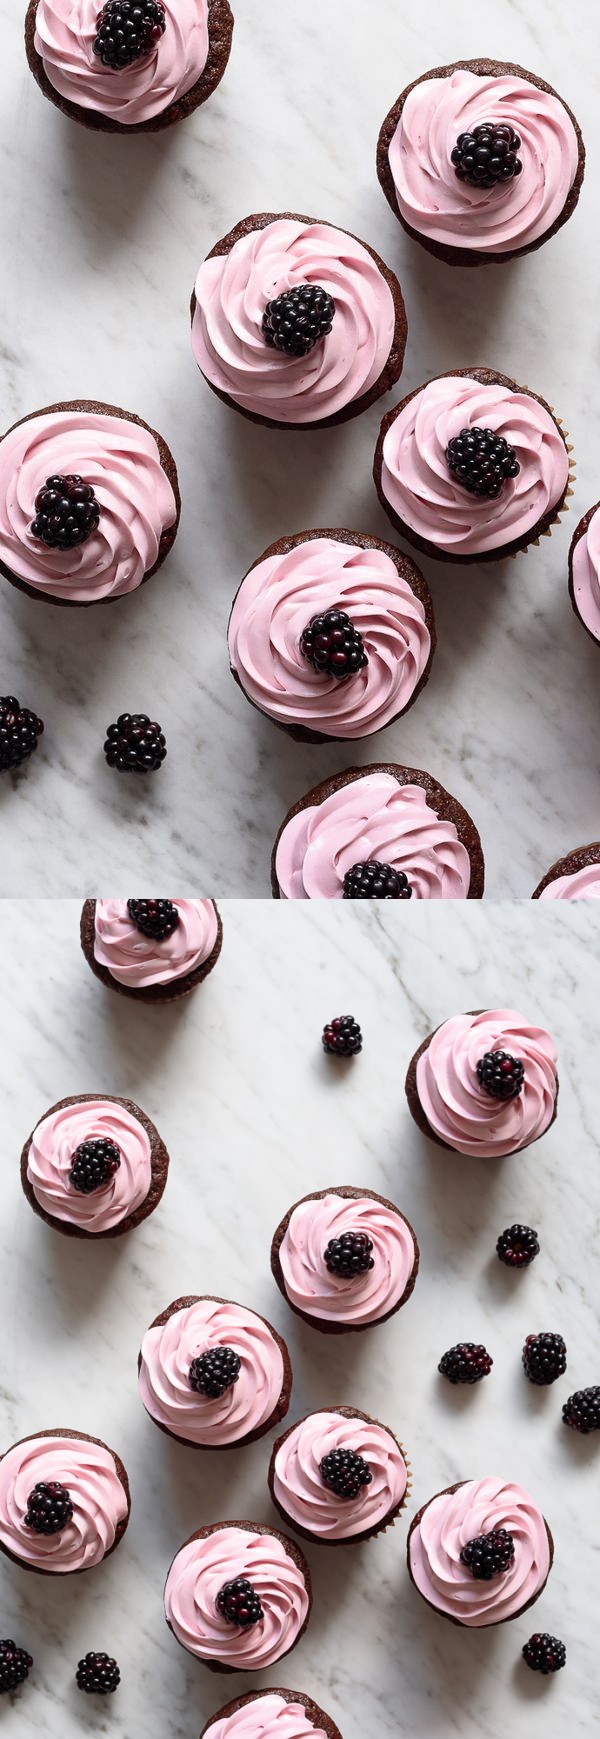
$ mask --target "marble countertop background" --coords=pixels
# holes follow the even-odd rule
[[[271,906],[225,901],[223,957],[204,988],[186,1003],[161,1010],[137,1006],[106,991],[93,979],[79,951],[77,902],[0,902],[3,1014],[1,1051],[3,1186],[0,1204],[1,1444],[59,1423],[101,1436],[121,1453],[131,1477],[133,1511],[127,1539],[107,1564],[80,1579],[40,1579],[0,1559],[0,1635],[15,1635],[35,1656],[35,1670],[13,1711],[5,1698],[3,1731],[21,1734],[66,1739],[97,1731],[123,1739],[194,1739],[219,1705],[249,1688],[281,1683],[312,1694],[339,1724],[344,1739],[388,1739],[425,1731],[430,1739],[496,1739],[526,1730],[531,1739],[591,1739],[596,1711],[592,1674],[597,1654],[598,1439],[579,1439],[560,1424],[561,1403],[573,1389],[598,1380],[599,1186],[596,932],[589,907],[540,908],[533,925],[528,907],[416,907],[409,928],[394,908]],[[295,1375],[289,1423],[320,1404],[354,1404],[390,1424],[407,1447],[414,1474],[406,1520],[364,1547],[307,1547],[316,1593],[311,1627],[290,1658],[263,1675],[217,1679],[180,1649],[163,1624],[161,1587],[173,1553],[197,1525],[238,1515],[275,1522],[266,1486],[270,1439],[224,1456],[177,1446],[152,1426],[137,1397],[135,1360],[145,1327],[176,1295],[207,1291],[237,1299],[264,1313],[288,1340]],[[558,1122],[528,1153],[489,1165],[444,1153],[419,1134],[405,1106],[403,1083],[407,1060],[430,1027],[462,1008],[503,1003],[548,1026],[557,1040],[561,1086]],[[422,1502],[453,1481],[491,1472],[522,1482],[540,1503],[556,1536],[556,1564],[535,1612],[491,1631],[463,1633],[428,1610],[408,1581],[404,1556],[408,1522]],[[384,1327],[331,1343],[289,1312],[269,1273],[270,1236],[285,1211],[302,1193],[337,1182],[372,1188],[396,1201],[416,1227],[422,1268],[411,1303]],[[160,1209],[131,1237],[93,1247],[60,1237],[32,1214],[19,1187],[19,1154],[25,1137],[50,1104],[63,1096],[91,1089],[133,1096],[156,1121],[172,1152],[169,1182]],[[548,1391],[528,1386],[519,1363],[525,1334],[543,1329],[562,1331],[568,1347],[568,1374]],[[452,1390],[436,1373],[440,1353],[458,1338],[483,1339],[495,1359],[492,1375],[475,1390]],[[89,1648],[106,1649],[121,1661],[122,1687],[106,1705],[80,1695],[72,1681],[77,1659]],[[364,1053],[348,1068],[327,1061],[319,1048],[324,1019],[349,1007],[363,1024]],[[494,1256],[497,1234],[516,1217],[537,1226],[542,1251],[530,1270],[514,1276]],[[529,1673],[519,1659],[523,1641],[537,1626],[565,1637],[568,1667],[553,1681]]]

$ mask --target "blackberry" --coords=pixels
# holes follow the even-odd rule
[[[31,756],[37,747],[38,737],[43,733],[44,724],[30,709],[21,707],[19,701],[13,696],[0,697],[0,772],[15,769]]]
[[[219,1398],[238,1381],[241,1367],[241,1359],[230,1346],[210,1348],[191,1362],[189,1373],[189,1381],[192,1389],[204,1397],[212,1399]]]
[[[107,0],[96,20],[97,35],[93,43],[93,51],[105,67],[117,71],[132,64],[136,60],[149,53],[164,33],[166,25],[165,7],[157,0]]]
[[[53,1535],[63,1530],[73,1518],[73,1507],[68,1490],[59,1481],[38,1482],[30,1493],[28,1499],[28,1506],[24,1519],[24,1526],[41,1535]]]
[[[325,612],[314,616],[303,631],[299,644],[301,654],[312,666],[318,674],[342,680],[353,676],[368,663],[362,637],[346,612],[335,606]]]
[[[505,1229],[497,1240],[496,1249],[497,1255],[504,1264],[510,1267],[519,1269],[530,1264],[539,1252],[540,1248],[537,1234],[534,1229],[523,1224],[516,1223]]]
[[[127,899],[127,913],[140,933],[152,939],[162,941],[173,933],[179,922],[179,912],[171,900],[153,900]]]
[[[583,1390],[574,1392],[563,1406],[562,1413],[563,1422],[573,1429],[584,1435],[589,1434],[600,1429],[600,1386],[592,1386]]]
[[[564,1644],[561,1640],[546,1633],[533,1633],[523,1647],[522,1655],[528,1667],[545,1675],[559,1671],[564,1667],[566,1660],[566,1649]]]
[[[475,426],[463,429],[448,444],[445,455],[449,470],[465,490],[478,497],[494,499],[498,497],[506,481],[517,476],[520,470],[515,450],[504,437],[489,429]]]
[[[461,1562],[468,1568],[475,1579],[487,1581],[509,1569],[514,1559],[515,1551],[513,1536],[502,1527],[476,1537],[469,1541],[462,1549],[460,1555]]]
[[[483,1345],[472,1343],[458,1343],[444,1354],[439,1362],[438,1369],[452,1384],[475,1383],[490,1373],[493,1364],[493,1360]]]
[[[30,528],[32,536],[51,549],[68,550],[84,543],[98,527],[100,516],[100,510],[93,487],[85,483],[79,474],[50,476],[35,498],[35,517]]]
[[[525,1373],[530,1382],[538,1386],[548,1386],[566,1371],[566,1345],[560,1334],[548,1332],[528,1335],[523,1348],[522,1359]]]
[[[107,729],[104,751],[108,765],[120,771],[143,774],[160,769],[167,753],[165,737],[158,723],[149,719],[148,715],[123,713]]]
[[[407,900],[412,897],[412,889],[404,872],[396,870],[392,865],[369,859],[367,862],[355,864],[344,876],[343,891],[343,899],[392,899]]]
[[[0,1693],[15,1691],[27,1679],[29,1671],[33,1665],[32,1657],[24,1650],[16,1645],[12,1639],[1,1639],[0,1644]]]
[[[372,1483],[372,1474],[366,1461],[360,1454],[350,1449],[336,1449],[321,1460],[319,1471],[324,1484],[338,1497],[345,1500],[351,1500],[357,1497],[362,1487]]]
[[[480,1085],[489,1096],[504,1101],[517,1097],[521,1093],[524,1081],[524,1066],[522,1061],[501,1050],[495,1050],[484,1055],[477,1063],[477,1076]]]
[[[318,342],[325,338],[331,331],[336,309],[334,300],[328,292],[318,284],[302,284],[282,293],[266,305],[262,319],[262,333],[267,344],[291,356],[300,357],[309,354]]]
[[[103,1695],[113,1693],[120,1683],[120,1672],[116,1660],[103,1652],[89,1652],[78,1663],[76,1674],[77,1687],[89,1694],[95,1693]]]
[[[349,1231],[339,1237],[330,1239],[324,1253],[324,1261],[328,1270],[344,1279],[353,1279],[374,1268],[374,1261],[371,1254],[373,1247],[372,1242],[365,1233]]]
[[[484,122],[474,127],[471,131],[461,133],[451,154],[451,160],[458,178],[472,186],[488,189],[516,178],[521,174],[523,165],[517,154],[521,144],[521,138],[508,123]]]
[[[217,1611],[229,1623],[245,1630],[261,1621],[264,1615],[259,1598],[248,1578],[240,1577],[224,1584],[218,1594],[216,1600]]]
[[[328,1054],[337,1056],[350,1057],[359,1053],[362,1048],[362,1036],[360,1027],[353,1017],[348,1015],[334,1018],[323,1028],[322,1041],[323,1047]]]
[[[118,1146],[110,1140],[98,1137],[81,1142],[75,1151],[69,1175],[69,1180],[73,1188],[83,1194],[90,1194],[104,1187],[119,1168],[121,1164],[121,1155]]]

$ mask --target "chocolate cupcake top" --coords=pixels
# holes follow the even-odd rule
[[[342,1540],[379,1528],[390,1513],[401,1503],[406,1491],[408,1475],[403,1455],[393,1435],[381,1424],[357,1414],[323,1410],[311,1414],[290,1430],[275,1451],[273,1463],[273,1496],[292,1522],[325,1540]],[[324,1478],[323,1461],[340,1451],[350,1451],[366,1464],[360,1471],[361,1483],[355,1496],[338,1496]]]
[[[201,1660],[215,1660],[240,1671],[260,1670],[274,1663],[295,1644],[309,1615],[309,1596],[306,1579],[300,1566],[304,1561],[295,1547],[291,1556],[280,1535],[268,1529],[254,1532],[245,1526],[226,1523],[189,1540],[176,1555],[167,1578],[164,1597],[167,1620],[180,1643]],[[217,1597],[225,1585],[240,1578],[247,1580],[260,1605],[260,1617],[245,1629],[229,1622],[217,1608]]]
[[[453,1016],[438,1028],[419,1057],[416,1068],[416,1084],[421,1107],[434,1133],[446,1144],[461,1153],[493,1158],[524,1148],[543,1134],[553,1121],[557,1093],[556,1050],[551,1036],[512,1009],[498,1009]],[[514,1096],[501,1098],[488,1091],[479,1078],[478,1067],[486,1057],[499,1052],[522,1065],[522,1082]]]
[[[101,37],[102,15],[100,0],[37,0],[34,43],[49,82],[62,98],[128,127],[149,121],[185,95],[200,78],[207,63],[209,48],[208,0],[162,0],[160,7],[151,7],[156,23],[141,39],[141,52],[117,67],[105,63],[93,46]]]
[[[276,850],[275,866],[280,892],[285,899],[343,899],[345,874],[359,862],[373,860],[389,863],[406,874],[415,899],[465,899],[468,895],[472,872],[469,855],[452,820],[442,819],[428,801],[424,788],[418,784],[400,785],[391,773],[376,771],[334,788],[321,802],[304,806],[284,824]]]
[[[131,989],[142,989],[152,985],[168,984],[194,971],[209,958],[217,942],[218,920],[214,902],[209,899],[175,899],[167,903],[173,910],[169,928],[160,936],[144,933],[129,909],[144,903],[122,899],[96,899],[95,907],[94,958],[121,984]]]
[[[0,1461],[0,1544],[32,1568],[59,1574],[89,1568],[100,1562],[115,1543],[128,1515],[128,1499],[111,1450],[87,1437],[48,1434],[29,1438],[9,1449]],[[59,1531],[46,1534],[25,1525],[30,1495],[39,1482],[50,1483],[57,1482],[65,1489],[71,1514]]]
[[[573,601],[578,614],[591,635],[600,643],[600,505],[587,518],[584,530],[576,532],[571,551],[572,589]]]
[[[37,1202],[46,1214],[84,1229],[90,1234],[107,1232],[134,1213],[148,1195],[152,1181],[151,1145],[148,1133],[140,1121],[119,1100],[98,1098],[66,1103],[43,1118],[33,1132],[27,1156],[27,1178]],[[93,1145],[103,1143],[107,1154],[100,1161],[100,1183],[89,1190],[72,1178],[79,1150],[87,1144]],[[83,1160],[93,1155],[84,1152]]]
[[[265,1425],[279,1402],[284,1382],[283,1351],[268,1324],[251,1310],[228,1301],[201,1297],[188,1301],[148,1329],[142,1343],[139,1377],[140,1398],[152,1418],[178,1437],[206,1447],[230,1444]],[[191,1384],[192,1366],[203,1354],[225,1347],[233,1353],[232,1379],[221,1393],[212,1397]]]
[[[239,1706],[224,1715],[217,1715],[207,1726],[204,1733],[212,1739],[328,1739],[328,1733],[311,1720],[303,1703],[294,1701],[294,1694],[290,1692],[288,1701],[278,1690],[261,1692],[258,1696],[242,1700]]]
[[[343,1195],[332,1190],[316,1197],[307,1197],[293,1208],[278,1250],[278,1257],[287,1298],[300,1312],[324,1320],[361,1326],[376,1322],[390,1313],[400,1304],[414,1268],[416,1252],[413,1232],[403,1215],[389,1203],[376,1196]],[[327,1263],[326,1254],[331,1240],[337,1240],[350,1232],[364,1234],[372,1243],[371,1266],[348,1280]]]
[[[538,897],[544,900],[563,900],[600,899],[600,850],[596,862],[585,865],[571,872],[560,875],[549,881]]]
[[[475,1628],[502,1622],[516,1615],[540,1593],[546,1581],[551,1563],[551,1548],[545,1521],[533,1498],[521,1487],[492,1477],[467,1482],[434,1497],[421,1512],[409,1534],[408,1553],[410,1571],[417,1588],[434,1607],[464,1625]],[[511,1535],[515,1552],[509,1567],[486,1580],[476,1578],[461,1558],[461,1551],[472,1541],[503,1527]]]

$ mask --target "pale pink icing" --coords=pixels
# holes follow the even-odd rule
[[[440,1611],[469,1627],[483,1627],[510,1619],[540,1594],[550,1569],[550,1547],[544,1518],[529,1494],[518,1485],[508,1484],[497,1478],[490,1477],[467,1482],[454,1492],[442,1492],[430,1502],[409,1538],[409,1563],[417,1589]],[[487,1581],[476,1579],[460,1560],[460,1551],[470,1540],[501,1527],[507,1528],[514,1540],[515,1554],[510,1568]]]
[[[128,1503],[112,1454],[106,1447],[87,1438],[48,1436],[29,1438],[9,1449],[0,1462],[0,1543],[33,1568],[60,1574],[92,1567],[101,1561],[114,1544],[120,1525],[127,1519]],[[24,1526],[29,1495],[39,1481],[58,1481],[68,1489],[73,1507],[73,1519],[58,1534],[43,1536]]]
[[[580,899],[600,899],[600,854],[597,863],[585,866],[574,872],[556,878],[545,887],[539,899],[563,900]]]
[[[265,1692],[229,1715],[222,1717],[217,1716],[209,1725],[208,1732],[210,1739],[328,1739],[325,1731],[311,1722],[303,1704],[288,1701],[276,1692]]]
[[[35,35],[35,48],[42,59],[47,77],[54,88],[62,97],[83,108],[95,111],[125,126],[143,123],[162,113],[169,105],[185,95],[202,75],[208,57],[209,41],[207,0],[163,0],[167,16],[166,29],[150,53],[120,71],[107,70],[92,50],[103,0],[38,0]]]
[[[595,638],[600,642],[600,507],[596,507],[586,531],[574,544],[572,556],[572,575],[574,600],[578,614],[586,627]]]
[[[164,1595],[166,1617],[180,1643],[200,1659],[215,1659],[229,1667],[244,1671],[261,1670],[276,1661],[294,1645],[307,1617],[309,1602],[304,1576],[275,1533],[255,1533],[234,1525],[225,1524],[203,1538],[190,1540],[177,1554],[168,1575]],[[229,1624],[217,1611],[216,1598],[224,1584],[239,1577],[248,1578],[260,1600],[264,1618],[245,1631]]]
[[[384,438],[381,486],[387,503],[413,532],[457,559],[498,549],[518,539],[525,539],[543,517],[560,502],[568,481],[569,463],[565,443],[550,413],[530,393],[495,384],[482,384],[470,376],[441,376],[433,379],[408,401],[390,425]],[[515,449],[520,469],[516,478],[507,479],[497,499],[472,496],[450,471],[445,456],[448,443],[465,428],[487,427],[501,434]]]
[[[427,239],[446,245],[500,255],[531,244],[549,231],[564,208],[578,169],[578,144],[574,126],[561,100],[517,75],[481,76],[462,68],[449,76],[423,80],[409,92],[389,148],[389,162],[400,212],[407,223]],[[460,134],[490,119],[510,123],[520,136],[522,171],[518,178],[490,189],[475,188],[457,178],[450,156]]]
[[[391,350],[395,325],[393,294],[377,265],[364,246],[344,231],[323,223],[306,224],[282,217],[237,239],[228,254],[209,257],[200,268],[195,286],[196,302],[192,328],[192,346],[196,362],[211,384],[234,400],[242,408],[283,423],[309,423],[329,417],[369,391],[381,375]],[[267,302],[287,289],[306,282],[319,284],[334,297],[336,312],[331,333],[304,358],[292,358],[266,344],[260,325]]]
[[[285,824],[276,852],[276,870],[281,896],[287,899],[342,899],[344,874],[358,862],[373,859],[389,863],[406,873],[416,899],[467,899],[471,876],[470,859],[451,820],[442,820],[428,803],[421,785],[400,785],[391,774],[366,772],[362,777],[335,789],[323,802],[305,807]]]
[[[139,1389],[143,1405],[157,1422],[184,1439],[203,1446],[228,1445],[265,1425],[279,1402],[284,1382],[283,1356],[269,1326],[252,1311],[233,1303],[199,1297],[191,1304],[171,1315],[165,1324],[149,1328],[142,1343]],[[191,1362],[207,1350],[222,1346],[230,1346],[242,1361],[238,1379],[220,1399],[208,1399],[195,1392],[188,1381]]]
[[[189,899],[174,899],[172,903],[178,910],[179,922],[170,936],[159,942],[141,933],[128,915],[126,899],[97,899],[95,910],[94,958],[120,983],[134,990],[157,984],[167,984],[193,971],[210,957],[217,940],[218,924],[213,900]]]
[[[402,1454],[391,1433],[374,1421],[365,1421],[358,1417],[344,1418],[338,1413],[324,1410],[311,1414],[293,1429],[277,1452],[274,1470],[274,1495],[291,1521],[326,1540],[350,1539],[378,1526],[403,1499],[407,1484],[407,1470]],[[372,1476],[371,1483],[362,1487],[356,1500],[339,1499],[325,1484],[320,1473],[320,1463],[325,1456],[342,1449],[353,1451],[365,1458]]]
[[[324,536],[294,546],[289,552],[272,556],[258,563],[244,579],[233,606],[228,633],[230,661],[249,699],[280,723],[296,724],[341,738],[358,738],[382,728],[407,707],[426,666],[432,646],[422,604],[385,550],[361,548]],[[338,604],[349,615],[356,629],[362,634],[368,665],[346,682],[319,675],[300,651],[300,637],[312,617]]]
[[[331,1190],[321,1199],[307,1198],[294,1208],[279,1250],[279,1257],[286,1293],[291,1303],[308,1315],[342,1324],[357,1325],[372,1323],[385,1316],[399,1304],[412,1273],[416,1257],[415,1241],[409,1225],[401,1214],[381,1200],[368,1197],[347,1198]],[[327,1269],[323,1255],[330,1240],[352,1230],[366,1233],[373,1243],[373,1267],[356,1279],[345,1280]]]
[[[37,1202],[46,1213],[93,1234],[109,1230],[131,1215],[148,1196],[152,1180],[150,1140],[144,1126],[118,1101],[98,1099],[72,1104],[51,1112],[40,1121],[32,1136],[27,1163],[27,1176]],[[69,1175],[78,1144],[95,1137],[112,1140],[119,1149],[121,1160],[119,1168],[105,1187],[87,1195],[79,1192],[69,1183]]]
[[[433,1036],[417,1064],[416,1081],[420,1104],[434,1132],[457,1152],[496,1158],[527,1146],[545,1132],[552,1121],[557,1093],[556,1052],[552,1037],[542,1029],[530,1024],[514,1010],[501,1009],[455,1016],[445,1022]],[[519,1096],[503,1103],[488,1095],[477,1080],[477,1062],[488,1052],[504,1050],[524,1063],[524,1085]]]
[[[161,535],[176,522],[177,508],[173,488],[161,464],[157,442],[149,430],[125,418],[88,411],[53,411],[28,418],[0,441],[0,558],[12,572],[43,595],[83,603],[123,595],[137,588],[158,559]],[[51,550],[31,534],[36,495],[50,476],[77,473],[94,488],[100,511],[99,526],[84,543],[71,550]]]

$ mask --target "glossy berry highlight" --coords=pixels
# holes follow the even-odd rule
[[[11,1639],[1,1639],[0,1644],[0,1694],[14,1691],[26,1680],[33,1663],[32,1657]]]
[[[458,179],[474,187],[490,189],[498,185],[505,185],[518,178],[522,172],[523,164],[517,154],[521,146],[521,138],[509,123],[491,121],[479,124],[469,131],[460,134],[451,153],[451,161]]]
[[[343,885],[343,899],[380,899],[407,900],[411,898],[413,890],[404,871],[395,869],[392,865],[375,860],[354,864],[345,874]]]
[[[89,1652],[77,1663],[76,1680],[78,1688],[89,1694],[105,1695],[114,1693],[120,1682],[120,1671],[115,1659],[102,1652]]]
[[[362,1048],[362,1035],[360,1027],[353,1017],[349,1015],[335,1018],[328,1023],[323,1030],[322,1039],[323,1048],[328,1054],[340,1057],[350,1057],[359,1053]]]
[[[374,1268],[374,1260],[372,1255],[373,1243],[365,1233],[350,1230],[337,1237],[330,1239],[324,1253],[324,1261],[328,1271],[344,1279],[354,1279]]]
[[[514,1539],[508,1530],[502,1527],[476,1537],[469,1541],[462,1549],[460,1555],[461,1562],[468,1568],[474,1579],[488,1581],[509,1569],[514,1559],[515,1553]]]
[[[530,1382],[537,1386],[548,1386],[565,1373],[567,1367],[566,1346],[562,1335],[552,1332],[544,1332],[528,1335],[523,1348],[522,1360],[525,1373]]]
[[[334,1495],[343,1500],[353,1500],[358,1496],[362,1488],[368,1486],[372,1481],[372,1473],[366,1461],[362,1455],[350,1449],[335,1449],[321,1460],[319,1469],[322,1480],[326,1487],[332,1491]]]
[[[583,1435],[587,1435],[600,1429],[600,1386],[595,1385],[573,1393],[564,1405],[562,1411],[563,1422],[572,1429]]]
[[[43,721],[29,709],[21,707],[17,698],[13,696],[0,697],[0,772],[13,770],[17,768],[33,754],[37,747],[39,736],[43,733],[44,727]]]
[[[483,1344],[468,1343],[458,1343],[446,1352],[439,1361],[438,1370],[453,1384],[472,1384],[479,1381],[491,1372],[493,1361]]]
[[[69,1180],[73,1188],[86,1196],[104,1187],[121,1166],[121,1154],[117,1145],[109,1139],[97,1137],[81,1142],[75,1151],[69,1175]]]
[[[217,1610],[227,1623],[245,1630],[261,1621],[264,1616],[259,1597],[248,1579],[241,1577],[230,1581],[223,1585],[217,1596],[216,1602]]]
[[[127,67],[140,58],[148,54],[158,43],[166,28],[166,15],[164,6],[157,0],[108,0],[97,16],[96,25],[97,34],[92,45],[94,53],[106,68],[112,71],[118,71]]]
[[[160,726],[156,721],[151,721],[148,715],[123,713],[107,729],[104,751],[108,765],[119,771],[146,774],[160,768],[167,754],[166,741]]]
[[[537,1232],[529,1226],[519,1223],[515,1223],[500,1234],[496,1246],[496,1252],[499,1258],[505,1265],[514,1269],[520,1269],[530,1265],[540,1251],[540,1247]]]
[[[241,1368],[241,1359],[230,1346],[210,1348],[191,1362],[189,1373],[189,1382],[193,1390],[208,1399],[218,1399],[238,1381]]]
[[[545,1675],[557,1672],[564,1667],[566,1660],[566,1649],[564,1643],[559,1639],[547,1633],[534,1633],[524,1645],[522,1651],[522,1656],[528,1667]]]
[[[29,1494],[27,1510],[23,1519],[24,1525],[39,1535],[50,1536],[62,1531],[73,1518],[73,1507],[68,1489],[56,1480],[52,1482],[38,1482]]]
[[[521,470],[515,450],[503,437],[490,429],[475,426],[464,429],[448,443],[445,456],[449,471],[467,492],[478,497],[494,499],[498,497],[507,480],[515,478]]]
[[[522,1061],[501,1050],[486,1053],[477,1063],[477,1077],[480,1085],[486,1094],[501,1101],[507,1101],[516,1097],[521,1093],[524,1082],[524,1065]]]
[[[267,344],[293,357],[307,356],[331,331],[335,312],[335,301],[325,289],[317,284],[302,284],[284,292],[266,304],[262,320],[262,333]]]
[[[361,634],[355,627],[348,614],[336,606],[325,612],[314,616],[303,631],[300,640],[300,652],[317,673],[341,681],[353,676],[369,662]]]
[[[171,900],[145,900],[132,898],[127,900],[128,915],[140,933],[151,939],[162,941],[172,935],[180,922],[180,913]]]

